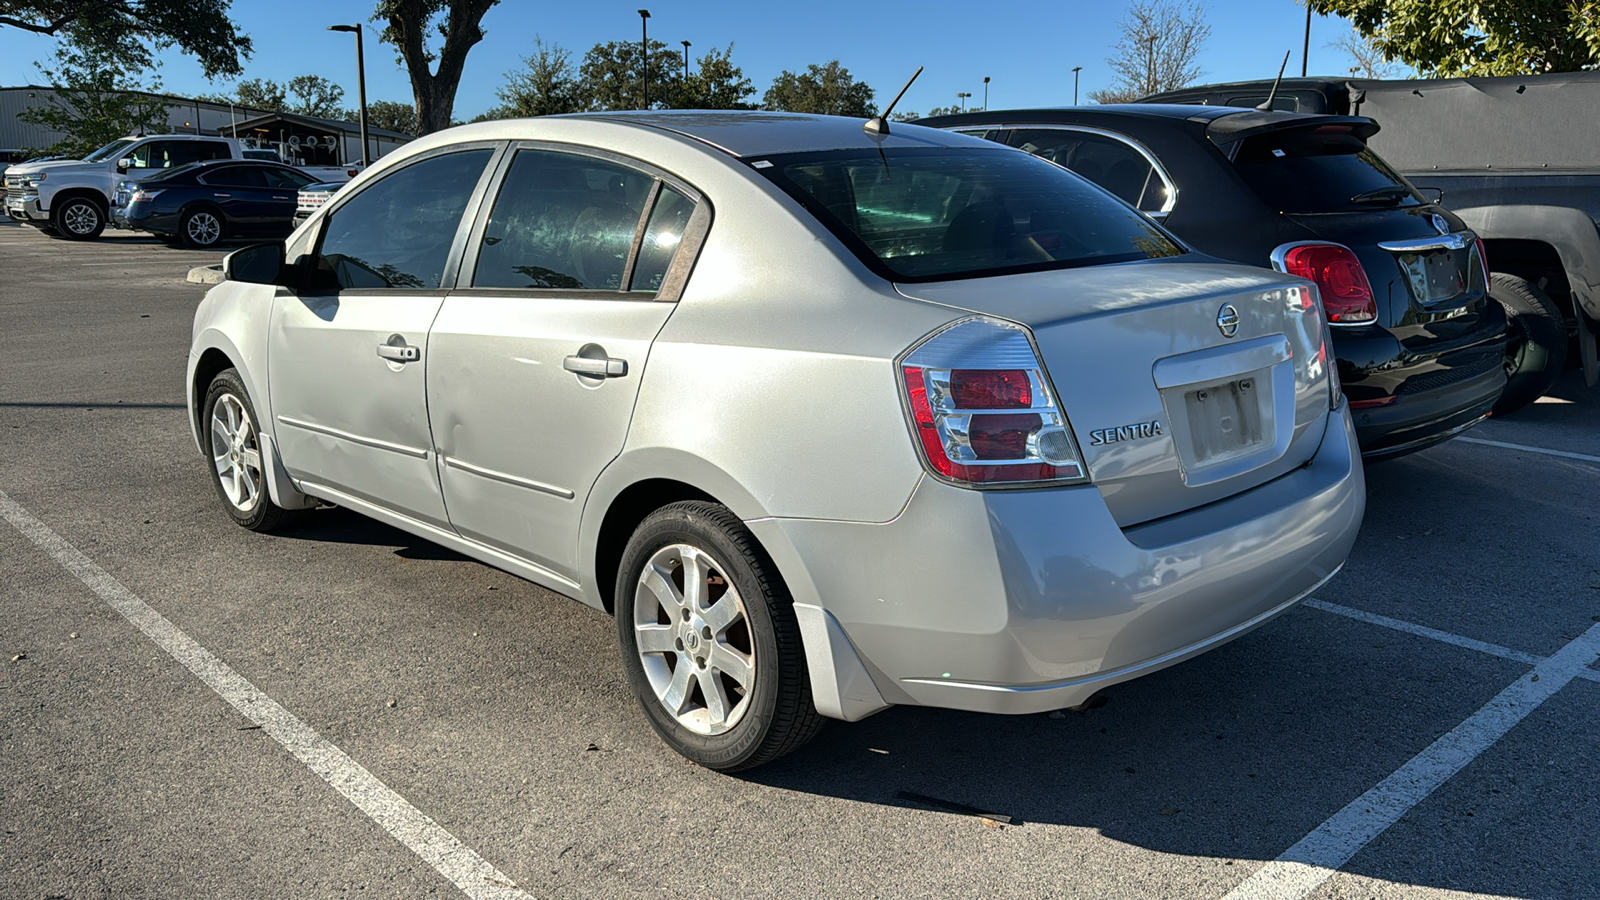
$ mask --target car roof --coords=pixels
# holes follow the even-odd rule
[[[935,117],[924,120],[939,128],[950,128],[965,125],[1011,125],[1048,124],[1055,120],[1066,122],[1084,122],[1096,119],[1130,119],[1150,121],[1189,122],[1203,127],[1205,134],[1219,144],[1243,139],[1255,134],[1310,125],[1348,125],[1364,139],[1379,130],[1377,123],[1365,117],[1219,106],[1204,106],[1173,104],[1110,104],[1084,107],[1064,107],[1017,110],[1000,110]]]
[[[675,133],[739,158],[794,152],[858,149],[865,150],[930,147],[994,147],[990,142],[908,123],[890,122],[888,136],[871,135],[864,128],[866,118],[762,111],[663,110],[657,111],[586,113],[530,119],[500,120],[455,128],[461,138],[517,139],[527,137],[517,125],[550,120],[596,121]]]

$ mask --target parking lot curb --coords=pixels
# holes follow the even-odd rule
[[[187,282],[202,284],[219,284],[225,280],[220,263],[215,265],[195,267],[190,269],[187,275]]]

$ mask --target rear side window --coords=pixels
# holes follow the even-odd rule
[[[1062,166],[1095,183],[1143,211],[1156,212],[1165,210],[1169,197],[1168,187],[1150,162],[1132,146],[1117,139],[1088,132],[1060,129],[1023,129],[1013,133],[1010,140],[1012,145]]]
[[[288,169],[273,167],[265,167],[260,170],[268,188],[298,190],[313,183],[315,179],[305,174]]]
[[[773,157],[755,168],[782,186],[874,269],[892,281],[928,281],[1121,262],[1182,254],[1185,250],[1154,223],[1074,174],[1030,156],[1001,148],[903,149],[881,151],[838,151]]]
[[[1322,126],[1318,128],[1269,133],[1245,140],[1235,159],[1236,169],[1260,198],[1274,208],[1287,213],[1322,213],[1418,206],[1424,202],[1406,181],[1345,126]]]
[[[427,158],[380,177],[332,213],[325,224],[317,265],[316,286],[327,289],[360,288],[439,289],[449,252],[466,207],[492,153],[490,149],[473,149]]]

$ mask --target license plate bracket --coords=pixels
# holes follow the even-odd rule
[[[1204,464],[1245,454],[1259,448],[1265,441],[1261,409],[1261,372],[1244,375],[1237,378],[1193,388],[1183,394],[1191,448],[1191,458],[1195,464]]]

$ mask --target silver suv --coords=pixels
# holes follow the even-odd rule
[[[907,125],[876,134],[852,119],[778,114],[685,112],[548,118],[463,126],[416,141],[361,175],[282,244],[240,249],[197,311],[187,377],[193,426],[227,513],[242,526],[267,531],[324,502],[348,507],[615,614],[626,676],[653,727],[679,753],[718,770],[748,769],[796,748],[827,718],[858,720],[895,703],[1021,714],[1081,705],[1101,689],[1207,651],[1288,609],[1342,566],[1364,513],[1363,477],[1315,289],[1308,281],[1200,258],[1139,212],[1066,170],[991,142]]]

